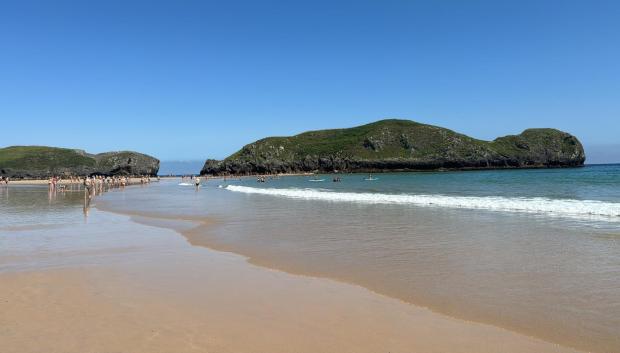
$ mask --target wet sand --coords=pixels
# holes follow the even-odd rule
[[[133,189],[124,193],[109,193],[96,207],[137,216],[143,215],[201,221],[215,218],[219,220],[214,226],[180,230],[191,244],[220,251],[237,253],[249,258],[250,263],[298,275],[324,278],[364,287],[374,292],[462,320],[482,323],[581,350],[605,353],[618,351],[617,282],[617,227],[593,229],[551,219],[508,214],[416,208],[357,206],[284,200],[235,194],[219,189],[217,183],[206,183],[202,189],[171,187],[161,184],[149,189]]]
[[[541,352],[573,352],[573,350],[489,325],[468,322],[444,316],[410,304],[374,293],[361,287],[324,279],[293,275],[252,265],[244,257],[191,246],[174,230],[134,223],[127,217],[94,210],[88,223],[80,226],[79,233],[87,237],[83,230],[97,229],[97,234],[109,247],[95,242],[98,253],[96,262],[90,255],[83,259],[77,255],[87,250],[72,250],[70,254],[77,259],[71,263],[32,270],[0,271],[0,345],[3,353],[56,352],[270,352]],[[97,217],[104,217],[115,226],[107,231],[97,222]],[[131,250],[118,251],[124,242],[131,242]],[[67,253],[58,253],[58,258],[67,257]]]

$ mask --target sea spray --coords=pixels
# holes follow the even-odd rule
[[[363,193],[347,192],[337,192],[313,189],[290,188],[286,189],[270,188],[259,188],[233,185],[229,185],[224,188],[230,191],[251,194],[257,194],[306,200],[321,200],[333,202],[346,202],[370,204],[397,204],[427,207],[438,207],[472,209],[478,209],[494,211],[534,213],[543,213],[563,217],[590,219],[594,217],[612,221],[620,221],[620,203],[606,202],[595,200],[586,200],[512,197],[486,196],[482,197],[476,196],[454,196],[442,195],[408,194]]]

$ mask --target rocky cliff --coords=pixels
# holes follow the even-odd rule
[[[585,160],[583,147],[577,138],[567,133],[554,129],[528,129],[518,135],[504,136],[491,141],[478,140],[445,128],[405,120],[389,119],[353,128],[312,131],[289,137],[272,137],[263,139],[245,146],[238,152],[221,161],[207,160],[200,174],[214,175],[233,174],[315,172],[367,172],[472,169],[566,167],[582,166]]]
[[[97,174],[102,175],[156,175],[159,168],[159,160],[147,155],[131,151],[109,152],[98,154],[89,154],[81,150],[39,146],[13,146],[0,149],[0,175],[15,178],[27,178],[31,179],[42,178],[47,178],[54,175],[59,176],[77,175],[81,176]]]

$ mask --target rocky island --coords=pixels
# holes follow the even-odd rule
[[[223,160],[207,160],[201,172],[202,175],[232,175],[313,172],[376,172],[399,171],[449,170],[518,168],[576,167],[584,165],[585,155],[582,145],[576,137],[564,132],[549,128],[527,129],[520,134],[500,137],[492,141],[479,140],[448,129],[407,120],[388,119],[353,128],[312,131],[289,137],[269,137],[244,146],[241,150]]]
[[[0,176],[15,178],[36,179],[47,178],[53,176],[69,176],[104,175],[108,176],[117,175],[148,175],[155,176],[159,169],[159,160],[147,155],[131,151],[109,152],[97,154],[89,154],[82,150],[40,146],[12,146],[0,149]]]

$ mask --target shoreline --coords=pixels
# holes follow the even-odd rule
[[[396,169],[384,170],[380,169],[374,170],[346,171],[316,171],[310,172],[270,173],[237,174],[221,175],[203,174],[193,174],[194,177],[199,177],[207,180],[228,178],[229,179],[264,177],[278,177],[301,176],[326,175],[369,174],[367,173],[378,174],[403,173],[435,173],[464,172],[516,170],[544,170],[548,169],[552,170],[561,169],[575,169],[592,166],[597,166],[618,165],[619,163],[601,163],[599,164],[586,164],[578,166],[566,166],[516,167],[470,168],[450,168],[428,169]],[[32,185],[47,184],[48,179],[11,179],[9,184]],[[157,176],[151,176],[151,182],[157,181],[157,178],[164,180],[182,179],[182,175],[159,175]],[[65,179],[58,181],[59,184],[71,184]],[[132,177],[131,180],[137,180],[139,184],[140,177]]]
[[[443,346],[451,349],[438,351],[463,352],[498,352],[522,352],[526,351],[547,352],[577,352],[583,345],[577,347],[555,340],[545,339],[544,336],[536,335],[485,320],[472,320],[456,315],[451,315],[435,308],[401,298],[354,281],[350,281],[334,276],[318,273],[296,271],[294,267],[289,268],[277,262],[261,261],[265,258],[250,256],[247,252],[239,251],[211,239],[205,234],[213,231],[223,220],[213,217],[182,215],[178,216],[173,213],[158,212],[123,211],[120,203],[114,204],[121,199],[115,198],[111,200],[104,198],[93,206],[96,214],[113,214],[125,217],[132,223],[169,231],[190,249],[182,249],[184,254],[208,252],[202,256],[228,256],[232,258],[238,258],[246,267],[255,268],[258,272],[273,274],[287,283],[280,283],[286,290],[290,290],[291,282],[297,281],[322,283],[332,288],[332,294],[344,291],[349,291],[348,299],[354,302],[361,296],[368,296],[373,303],[379,302],[383,303],[379,310],[373,314],[373,320],[384,320],[382,312],[391,306],[399,308],[398,312],[415,311],[415,316],[425,316],[427,320],[418,322],[422,326],[429,326],[429,321],[439,320],[443,323],[436,328],[440,331],[446,329],[446,325],[451,327],[451,334],[459,336],[459,340],[467,341],[466,349],[459,346]],[[435,346],[441,340],[434,330],[426,333],[433,338],[422,337],[434,343],[422,350],[404,350],[392,349],[391,352],[420,352],[437,351]],[[266,284],[258,280],[253,288],[245,288],[243,295],[251,297],[252,293]],[[159,288],[153,288],[153,293],[141,293],[148,299],[160,298]],[[73,284],[63,282],[63,274],[58,279],[58,283],[48,283],[45,285],[53,287]],[[198,266],[194,266],[190,271],[195,271],[205,276],[213,276],[205,271]],[[482,330],[486,333],[476,338],[463,332],[476,331]],[[525,349],[517,350],[514,346],[534,344],[536,349]],[[24,275],[34,273],[36,277],[46,270],[25,270]],[[245,351],[260,352],[278,352],[287,353],[290,351],[270,350],[256,350],[248,349]],[[163,259],[159,265],[164,266],[170,265],[174,269],[175,263]],[[321,338],[316,331],[311,330],[306,333],[310,337]],[[171,246],[167,251],[181,253],[181,248]],[[0,283],[6,283],[3,275],[12,271],[4,272],[0,271]],[[130,264],[121,271],[133,272],[133,265]],[[133,234],[120,232],[113,237],[128,238],[122,234]],[[175,272],[169,275],[184,277],[185,273]],[[348,317],[357,314],[346,311],[341,314]],[[298,301],[299,297],[293,296],[282,299]],[[133,278],[137,283],[144,283],[139,276]],[[112,263],[106,263],[98,267],[117,266]],[[240,280],[234,277],[225,279],[229,281],[237,282]],[[180,285],[179,291],[187,291],[186,286]],[[184,256],[179,256],[178,261],[185,261]],[[329,307],[333,310],[343,310],[339,307]],[[0,347],[3,341],[2,335],[0,331]],[[508,348],[501,342],[508,340]],[[355,310],[360,309],[355,306],[347,310]],[[361,352],[366,352],[362,349],[350,351]],[[326,353],[337,350],[321,350]],[[107,231],[109,227],[103,227],[102,231]],[[135,195],[139,195],[138,189],[131,188],[137,192]],[[296,295],[301,295],[303,291],[299,290]],[[28,228],[35,232],[40,229]],[[163,282],[164,287],[171,284]],[[121,189],[113,191],[123,193]],[[83,235],[89,238],[89,232]],[[142,329],[139,325],[133,329]],[[49,227],[41,227],[41,231]],[[489,345],[489,340],[495,343]],[[131,350],[136,353],[141,350]],[[2,326],[2,319],[0,319],[0,326]],[[87,321],[84,325],[91,325]],[[405,340],[397,343],[409,342]],[[123,349],[115,348],[117,350],[124,351]],[[87,312],[91,310],[82,308]],[[196,277],[196,281],[202,280]],[[306,352],[305,349],[298,352]],[[506,338],[497,339],[501,336]],[[414,336],[417,340],[421,338]],[[148,350],[149,353],[155,350]],[[313,303],[319,305],[323,303]]]
[[[445,167],[439,168],[415,169],[403,168],[405,169],[364,169],[343,171],[343,170],[336,171],[318,170],[311,172],[301,172],[262,174],[234,174],[220,175],[208,174],[200,175],[200,177],[215,178],[222,178],[225,176],[231,178],[265,176],[290,176],[313,175],[337,175],[360,174],[412,173],[436,173],[459,172],[495,171],[510,170],[542,170],[573,169],[583,168],[591,165],[584,164],[580,165],[567,165],[513,166],[476,167],[461,167],[449,168]],[[613,163],[608,165],[615,165]]]
[[[288,269],[273,262],[265,261],[244,253],[236,251],[230,247],[219,246],[204,238],[203,234],[219,222],[215,219],[206,219],[202,217],[191,217],[169,216],[144,212],[134,212],[120,211],[109,209],[104,206],[98,205],[94,207],[102,211],[128,216],[133,221],[141,224],[169,229],[181,236],[192,246],[208,249],[210,251],[238,256],[248,265],[267,271],[275,271],[290,276],[332,282],[340,285],[353,287],[386,300],[394,301],[402,305],[420,310],[428,311],[431,315],[457,321],[465,325],[480,325],[541,342],[561,348],[560,352],[585,352],[576,347],[562,344],[537,336],[488,322],[467,319],[442,312],[430,307],[426,306],[384,293],[358,283],[331,276],[308,272],[302,272]],[[181,228],[172,225],[162,224],[168,221],[192,222],[193,226]]]
[[[0,187],[15,185],[47,185],[49,180],[47,179],[11,179],[8,184],[0,183]],[[305,176],[314,175],[314,173],[290,173],[286,174],[260,174],[236,176],[226,176],[230,179],[248,178],[263,177],[277,177],[300,176]],[[67,179],[62,179],[57,182],[58,185],[82,185],[82,180],[73,183]],[[128,185],[141,184],[141,177],[132,177],[128,179]],[[182,176],[159,176],[159,179],[164,180],[181,180]],[[224,176],[197,176],[204,180],[211,180],[224,179]],[[151,183],[158,182],[158,177],[151,177]]]
[[[105,251],[118,260],[87,266],[52,267],[18,272],[0,272],[4,300],[0,302],[0,326],[7,328],[0,333],[0,344],[6,353],[33,353],[41,351],[40,342],[46,342],[47,349],[69,353],[117,351],[139,353],[229,352],[282,353],[350,352],[363,353],[389,352],[393,353],[436,352],[470,353],[574,352],[578,351],[490,325],[456,319],[373,292],[363,287],[323,278],[296,275],[251,264],[244,256],[190,245],[179,232],[161,224],[144,225],[132,216],[123,216],[96,208],[93,226],[98,228],[98,217],[113,220],[117,228],[106,232],[114,243],[123,243],[135,237],[148,241],[128,255],[111,248]],[[79,237],[85,236],[82,230],[75,230]],[[125,236],[132,229],[133,237]]]
[[[0,187],[4,187],[14,185],[48,185],[49,179],[29,179],[13,180],[11,179],[8,184],[3,184],[5,183],[0,184]],[[83,179],[81,179],[77,182],[72,182],[68,179],[62,179],[57,182],[58,185],[72,185],[83,186]],[[141,184],[141,177],[130,177],[127,181],[127,185]],[[155,176],[150,182],[157,182],[157,178]]]

